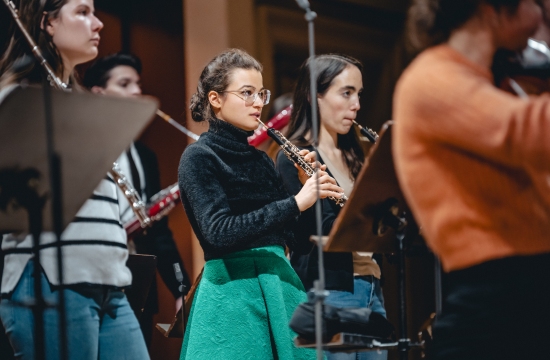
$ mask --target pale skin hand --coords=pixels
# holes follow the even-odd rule
[[[318,162],[315,162],[316,156],[316,152],[311,152],[307,150],[304,149],[299,151],[299,155],[303,157],[305,161],[309,163],[313,168],[318,167],[320,167],[320,170],[325,171],[326,169],[326,165],[322,165]],[[300,181],[304,186],[305,182],[309,179],[309,177],[298,165],[294,164],[294,165],[298,170],[298,176]]]
[[[298,175],[303,186],[299,193],[294,197],[301,212],[304,211],[310,207],[316,202],[318,193],[316,176],[309,178],[302,169],[295,165],[299,170]],[[343,189],[336,185],[336,181],[325,172],[326,168],[326,165],[321,165],[318,172],[319,182],[319,194],[320,198],[325,198],[329,196],[332,196],[339,199],[343,193]],[[315,152],[310,152],[306,150],[301,150],[300,154],[305,160],[313,165],[315,158]],[[318,161],[316,166],[319,166]]]

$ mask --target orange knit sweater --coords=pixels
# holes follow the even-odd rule
[[[441,259],[444,269],[448,271],[466,268],[489,260],[516,255],[529,255],[550,252],[550,96],[544,95],[524,100],[493,87],[491,71],[473,63],[447,45],[441,45],[425,51],[417,57],[400,78],[394,96],[394,114],[395,122],[393,150],[397,174],[405,195],[428,244]]]

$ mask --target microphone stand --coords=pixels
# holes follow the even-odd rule
[[[325,280],[324,265],[323,246],[320,240],[322,237],[322,205],[320,199],[318,168],[317,163],[314,168],[317,181],[317,192],[318,198],[315,205],[316,229],[319,241],[317,245],[318,253],[318,269],[319,279],[314,282],[314,288],[313,292],[315,301],[315,327],[316,343],[317,359],[320,360],[324,359],[323,348],[323,339],[322,337],[323,321],[322,317],[324,300],[329,295],[325,288]],[[306,12],[305,18],[308,23],[309,64],[310,82],[310,98],[312,118],[312,130],[313,146],[315,150],[318,146],[319,129],[318,118],[317,95],[317,77],[315,63],[314,21],[317,16],[317,14],[311,10],[310,5],[308,0],[296,0],[299,6]]]
[[[53,117],[51,87],[46,74],[43,74],[43,79],[44,101],[47,144],[47,153],[49,165],[49,173],[52,205],[51,205],[53,228],[55,235],[55,242],[57,261],[57,271],[59,287],[57,308],[58,312],[59,322],[60,359],[64,360],[68,359],[68,354],[66,308],[64,280],[64,273],[63,254],[61,238],[63,230],[63,216],[62,193],[61,168],[61,160],[58,153],[55,150],[53,123]],[[35,266],[35,282],[40,282],[40,277],[36,277],[41,271],[41,266],[39,260],[40,250],[36,251],[37,260]]]

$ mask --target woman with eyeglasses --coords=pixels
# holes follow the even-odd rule
[[[187,147],[182,156],[179,168],[179,184],[183,204],[192,227],[203,249],[206,261],[201,281],[196,291],[182,348],[181,359],[315,359],[315,351],[295,348],[292,339],[294,335],[288,325],[291,316],[298,304],[306,300],[304,288],[285,256],[284,245],[294,246],[293,229],[298,226],[301,212],[313,205],[317,197],[316,185],[313,178],[306,181],[302,190],[295,196],[290,196],[283,187],[272,162],[266,154],[249,145],[246,138],[257,128],[263,106],[269,102],[270,92],[263,87],[262,66],[243,50],[231,49],[215,57],[202,71],[196,92],[191,99],[192,118],[196,121],[209,121],[210,128],[197,142]],[[320,193],[323,198],[329,196],[340,197],[342,190],[326,172],[320,171]],[[304,152],[305,158],[311,162],[315,154]]]
[[[120,224],[116,185],[112,178],[105,176],[61,235],[63,254],[63,288],[59,285],[56,249],[50,245],[55,241],[52,233],[44,232],[41,236],[40,263],[33,258],[31,236],[11,234],[3,237],[1,255],[4,261],[1,290],[0,317],[17,359],[33,360],[42,354],[46,360],[61,358],[59,314],[56,309],[46,308],[43,313],[44,335],[44,354],[35,353],[35,345],[40,341],[35,337],[34,325],[37,321],[32,310],[22,305],[35,297],[33,283],[38,280],[42,285],[42,295],[47,302],[56,304],[61,293],[64,297],[66,321],[67,358],[87,360],[123,359],[142,360],[150,358],[136,317],[129,304],[123,289],[131,285],[132,275],[126,264],[128,254],[126,233]],[[79,88],[74,76],[74,66],[95,59],[98,53],[99,33],[104,24],[94,15],[94,0],[29,0],[15,2],[22,23],[37,44],[57,76],[76,92]],[[8,47],[0,62],[0,92],[8,92],[20,83],[40,83],[43,73],[37,61],[24,66],[23,56],[32,57],[31,49],[19,29],[12,25]],[[34,276],[34,267],[40,267],[40,279]]]

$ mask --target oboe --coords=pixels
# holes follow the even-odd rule
[[[378,140],[379,136],[376,132],[369,128],[365,128],[363,127],[354,120],[353,121],[353,122],[359,129],[362,135],[366,137],[370,142],[374,144]]]
[[[315,174],[315,170],[312,165],[305,161],[303,157],[299,153],[300,150],[294,145],[279,131],[272,128],[267,127],[261,120],[257,119],[260,124],[265,128],[268,135],[281,147],[283,152],[287,157],[291,161],[296,164],[310,177],[311,177]],[[335,201],[337,205],[343,207],[348,199],[346,195],[343,193],[341,198],[336,198],[332,196],[327,197],[331,200]]]

